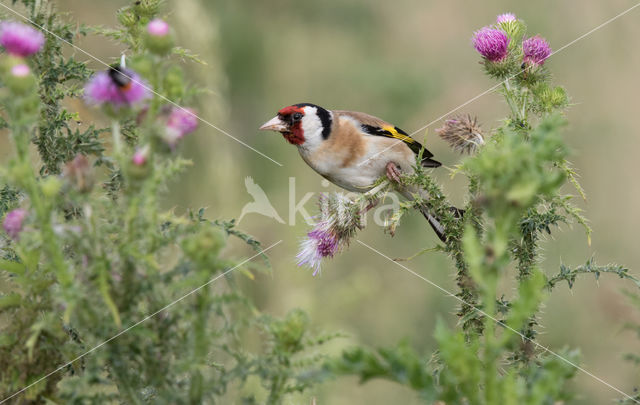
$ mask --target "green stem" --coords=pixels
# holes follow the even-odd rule
[[[36,215],[37,222],[41,231],[43,249],[49,259],[50,266],[52,267],[58,281],[62,286],[68,301],[72,279],[64,259],[62,248],[54,231],[51,221],[51,206],[45,200],[33,169],[29,155],[29,146],[30,140],[28,127],[20,124],[12,125],[12,131],[15,142],[16,153],[18,161],[17,168],[15,169],[18,174],[18,179],[22,184],[28,196]],[[19,112],[15,112],[11,118],[13,122],[20,122]],[[64,316],[64,321],[67,322],[71,308],[70,304]]]
[[[495,317],[496,300],[495,300],[497,284],[497,277],[490,275],[484,296],[484,312],[489,315],[484,318],[485,358],[484,365],[487,371],[484,373],[485,381],[484,380],[486,404],[496,404],[500,402],[498,397],[499,393],[497,382],[497,377],[499,373],[497,366],[498,354],[499,348],[497,344],[495,333],[495,325],[494,321]],[[497,275],[497,269],[492,269],[491,272]]]
[[[503,91],[505,99],[511,110],[513,116],[516,120],[520,122],[525,121],[526,117],[525,118],[526,110],[524,105],[524,101],[519,103],[517,99],[516,95],[514,91],[511,87],[509,80],[505,80],[502,84]]]
[[[521,114],[523,120],[527,121],[528,117],[526,108],[528,100],[528,94],[529,94],[526,88],[525,88],[523,92],[522,91]]]
[[[106,305],[110,311],[117,327],[120,329],[122,325],[117,305],[112,298],[110,292],[110,282],[109,270],[111,266],[107,257],[104,253],[98,236],[96,232],[97,227],[95,221],[95,217],[90,214],[91,210],[90,206],[86,205],[84,209],[84,217],[86,221],[88,237],[92,245],[95,252],[96,266],[98,270],[98,289],[100,292]]]
[[[273,405],[281,403],[282,396],[284,388],[285,380],[282,376],[277,375],[273,377],[271,384],[269,396],[266,403],[270,405]]]
[[[527,231],[521,228],[520,239],[513,242],[513,248],[514,254],[517,260],[518,280],[520,284],[529,279],[538,261],[538,257],[537,253],[538,247],[538,236],[537,231]],[[538,323],[535,313],[526,320],[520,332],[527,338],[519,348],[515,353],[516,358],[526,363],[530,360],[531,356],[530,346],[536,336],[536,332],[535,327]],[[528,212],[524,218],[530,217],[532,213]]]
[[[157,67],[156,69],[152,69],[151,74],[151,88],[155,89],[158,92],[162,92],[162,84],[160,80],[160,72],[162,64],[162,59],[154,55],[154,63]],[[154,96],[151,100],[151,104],[148,115],[149,119],[152,119],[157,116],[158,111],[160,110],[161,102],[160,98],[154,94]]]
[[[464,218],[460,218],[451,211],[452,204],[446,198],[439,185],[424,172],[420,172],[408,179],[410,184],[415,184],[428,193],[430,197],[428,204],[430,210],[439,220],[444,227],[447,238],[445,244],[445,250],[454,260],[457,271],[456,280],[459,291],[456,296],[460,298],[462,303],[456,315],[461,319],[464,330],[468,338],[473,334],[481,334],[483,329],[482,317],[477,310],[479,306],[477,288],[469,273],[468,265],[465,260],[461,242],[465,222],[478,223],[482,220],[474,215],[474,210],[467,209]]]
[[[116,159],[120,158],[122,152],[122,148],[121,131],[120,122],[116,120],[112,120],[112,128],[113,144],[114,152]]]

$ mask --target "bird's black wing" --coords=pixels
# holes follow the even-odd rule
[[[367,134],[397,139],[406,144],[417,156],[422,152],[422,166],[427,167],[437,167],[442,166],[440,162],[431,159],[434,155],[428,150],[422,146],[419,142],[412,138],[405,132],[398,127],[389,125],[380,127],[380,126],[365,124],[361,124],[363,131]]]

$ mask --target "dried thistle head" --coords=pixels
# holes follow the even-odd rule
[[[455,150],[461,153],[470,153],[475,152],[476,148],[484,144],[484,137],[480,126],[477,121],[477,117],[473,117],[469,115],[464,116],[460,115],[446,120],[444,126],[436,130],[440,137],[448,143]]]

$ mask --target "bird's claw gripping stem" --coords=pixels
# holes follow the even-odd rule
[[[401,177],[400,177],[402,173],[400,167],[396,164],[393,162],[389,162],[386,166],[386,174],[387,178],[393,182],[400,183],[401,181]]]

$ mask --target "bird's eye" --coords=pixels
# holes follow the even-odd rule
[[[293,119],[294,121],[298,121],[302,119],[303,115],[302,113],[297,112],[293,114]]]

